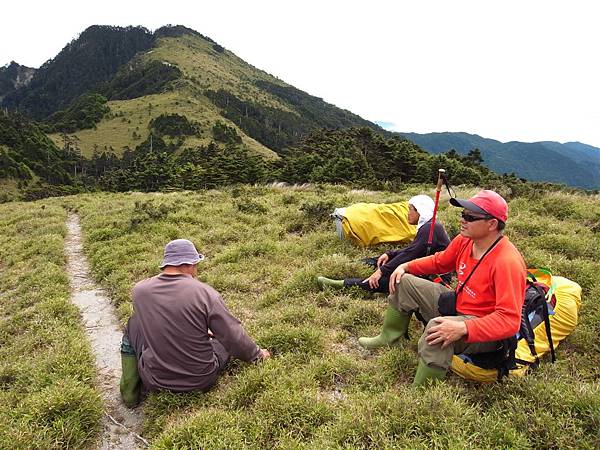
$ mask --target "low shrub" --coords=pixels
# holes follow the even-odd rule
[[[268,212],[268,208],[264,205],[261,204],[251,199],[247,198],[242,198],[235,202],[236,208],[241,212],[251,214],[265,214]]]
[[[142,202],[136,201],[134,205],[134,208],[131,214],[129,229],[133,230],[145,223],[152,222],[165,218],[169,213],[175,210],[175,207],[171,205],[162,204],[156,204],[155,202],[149,201]]]

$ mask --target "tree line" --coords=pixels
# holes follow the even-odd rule
[[[429,154],[408,140],[399,137],[387,138],[367,127],[311,130],[296,146],[282,149],[278,159],[266,159],[247,148],[235,128],[217,120],[212,129],[212,140],[207,145],[184,147],[185,137],[199,134],[198,124],[179,114],[161,115],[149,123],[149,137],[133,149],[126,148],[120,157],[110,149],[101,150],[97,147],[90,158],[82,157],[76,142],[64,133],[62,149],[50,141],[38,125],[21,116],[2,112],[0,116],[0,178],[18,179],[25,199],[31,199],[77,192],[101,190],[110,191],[155,191],[179,189],[208,189],[236,183],[259,183],[281,181],[292,183],[340,183],[368,189],[397,189],[408,183],[435,183],[438,168],[444,167],[453,183],[486,186],[508,186],[514,191],[531,189],[534,185],[511,174],[498,175],[483,166],[480,152],[476,148],[466,156],[453,151],[443,154]]]

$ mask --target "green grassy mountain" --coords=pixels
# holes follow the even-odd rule
[[[385,134],[384,130],[372,123],[299,90],[248,64],[209,38],[182,26],[166,26],[152,33],[142,27],[120,27],[92,26],[70,43],[54,58],[45,63],[35,74],[29,85],[8,94],[1,104],[10,110],[17,110],[34,119],[48,121],[53,125],[47,130],[57,132],[50,137],[60,146],[65,146],[65,138],[57,133],[64,130],[84,155],[91,156],[95,150],[108,150],[120,155],[127,149],[133,149],[149,137],[151,121],[161,115],[170,114],[182,115],[197,125],[197,134],[187,137],[181,147],[207,146],[212,140],[212,128],[218,120],[235,129],[246,147],[265,156],[274,156],[315,129],[325,127],[335,128],[355,126],[365,126]],[[108,111],[98,120],[61,120],[65,116],[77,116],[77,104],[87,103],[80,96],[100,94],[108,99]],[[66,127],[56,129],[57,116]],[[85,125],[77,130],[72,129],[78,122]]]
[[[600,189],[600,149],[592,146],[576,142],[571,142],[563,144],[548,141],[531,143],[526,143],[514,141],[505,143],[496,140],[484,138],[480,136],[466,133],[453,133],[447,132],[422,134],[412,133],[400,133],[405,137],[428,151],[435,153],[441,153],[454,149],[460,154],[466,154],[476,148],[480,150],[485,165],[495,172],[502,173],[514,173],[519,176],[531,180],[555,182],[590,189]]]

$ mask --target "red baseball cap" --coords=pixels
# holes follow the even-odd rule
[[[451,205],[464,208],[474,212],[491,216],[503,222],[506,222],[508,215],[508,207],[507,203],[502,196],[495,192],[490,190],[482,190],[473,197],[467,200],[452,198],[449,200]]]

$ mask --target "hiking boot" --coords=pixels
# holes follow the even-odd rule
[[[417,387],[425,384],[429,381],[442,380],[444,379],[446,374],[446,370],[437,367],[429,366],[419,357],[418,367],[413,381],[412,386]]]
[[[359,338],[358,343],[364,348],[369,349],[373,349],[396,344],[401,337],[408,337],[408,327],[410,319],[410,315],[404,312],[398,310],[392,306],[388,306],[385,315],[382,331],[378,336],[370,338],[366,337]]]
[[[324,277],[320,276],[318,277],[317,278],[317,282],[320,286],[322,288],[326,286],[337,288],[343,288],[344,286],[344,280],[337,280],[331,279]]]
[[[368,257],[366,258],[360,259],[359,261],[373,268],[373,269],[377,269],[378,267],[377,265],[378,257]]]

